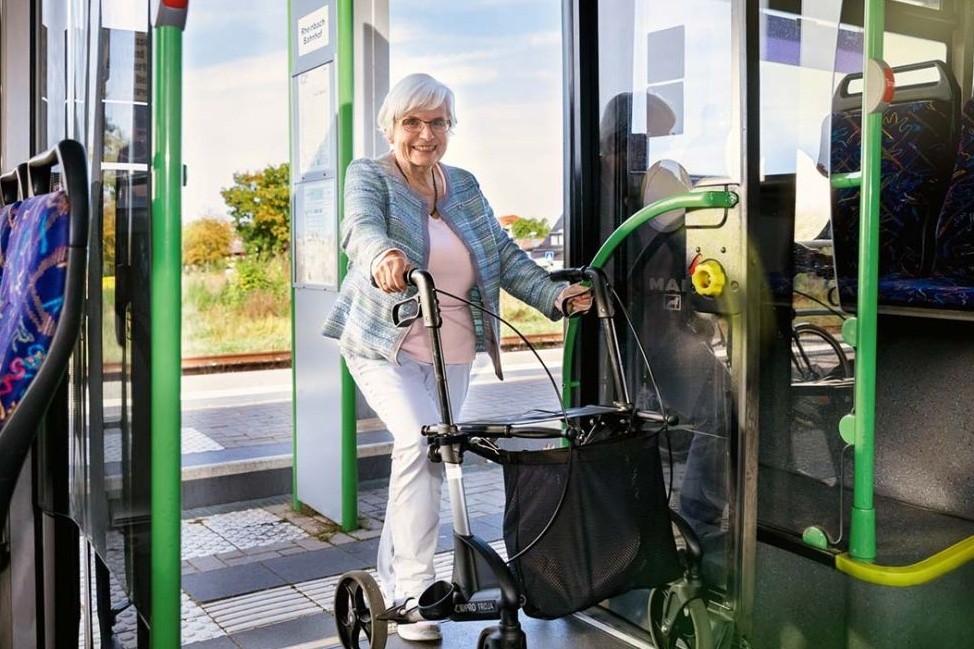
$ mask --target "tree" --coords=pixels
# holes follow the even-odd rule
[[[540,219],[521,218],[511,224],[511,230],[513,237],[517,240],[532,238],[537,239],[544,238],[549,232],[551,228],[547,221]]]
[[[233,233],[231,224],[218,218],[210,217],[205,217],[192,222],[185,226],[183,234],[183,263],[190,266],[207,267],[213,267],[223,262],[229,256]]]
[[[247,253],[259,255],[285,253],[289,250],[289,163],[283,163],[276,166],[271,165],[258,172],[241,172],[233,174],[234,186],[221,189],[221,194],[230,210],[231,218]]]

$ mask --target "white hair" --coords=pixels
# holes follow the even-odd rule
[[[451,89],[428,74],[416,73],[404,77],[389,91],[378,112],[377,121],[378,127],[386,136],[391,138],[396,121],[414,110],[435,110],[441,107],[445,107],[451,127],[457,123],[454,94]]]

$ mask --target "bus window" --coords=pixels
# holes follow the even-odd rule
[[[893,1],[915,6],[937,10],[941,9],[941,0],[893,0]]]
[[[946,43],[888,32],[884,36],[884,58],[891,67],[908,64],[933,60],[946,61]]]
[[[835,1],[814,4],[799,15],[776,11],[766,11],[761,66],[761,170],[764,175],[795,175],[797,196],[795,221],[796,235],[800,239],[815,239],[827,227],[829,216],[828,164],[831,103],[834,70],[850,64],[854,57],[861,59],[861,38],[857,39],[839,24],[841,2]]]

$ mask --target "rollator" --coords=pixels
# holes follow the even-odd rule
[[[658,442],[659,434],[679,422],[667,413],[634,409],[625,384],[608,281],[600,268],[588,267],[552,272],[554,281],[589,282],[593,291],[593,312],[599,320],[605,357],[611,369],[613,400],[609,403],[528,413],[514,420],[454,423],[440,339],[440,316],[433,278],[426,270],[407,271],[406,280],[419,291],[393,308],[393,319],[402,328],[421,317],[428,332],[438,390],[441,422],[423,426],[430,462],[444,462],[454,530],[454,561],[451,581],[436,581],[416,600],[387,608],[376,580],[366,571],[344,573],[336,586],[334,609],[339,638],[345,649],[384,649],[390,623],[407,624],[422,620],[499,621],[481,631],[476,649],[524,649],[528,645],[518,617],[519,610],[534,618],[555,620],[636,588],[657,588],[649,598],[651,635],[659,647],[709,648],[711,633],[700,574],[701,546],[690,525],[668,506]],[[463,457],[468,451],[503,466],[506,502],[503,528],[507,559],[471,532],[462,475]],[[506,451],[497,444],[498,439],[550,440],[551,449]],[[680,533],[683,548],[677,551],[674,528]]]

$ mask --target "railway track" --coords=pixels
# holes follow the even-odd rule
[[[230,354],[188,357],[183,359],[182,368],[184,374],[201,374],[234,371],[285,368],[291,366],[291,351],[278,351],[276,352]],[[561,333],[554,334],[541,334],[525,336],[529,342],[537,348],[542,348],[560,345],[564,339]],[[505,350],[526,349],[525,343],[516,336],[506,336],[501,338],[501,347]]]

